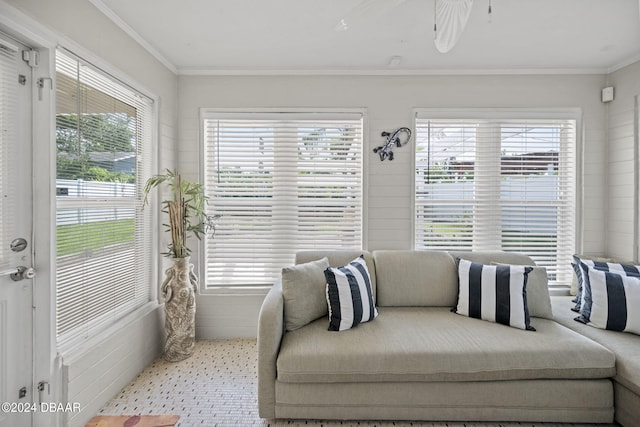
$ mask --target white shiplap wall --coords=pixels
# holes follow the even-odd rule
[[[142,317],[123,325],[107,337],[96,340],[80,353],[62,359],[63,398],[67,402],[78,403],[81,410],[77,412],[69,412],[62,414],[64,418],[63,425],[71,427],[82,427],[112,398],[117,394],[162,352],[160,333],[158,326],[162,316],[160,310],[154,310],[147,313]]]
[[[605,252],[606,180],[606,138],[605,107],[600,101],[600,90],[607,77],[603,75],[522,75],[500,76],[476,76],[180,76],[178,81],[179,119],[178,161],[181,169],[194,179],[198,177],[199,160],[199,107],[231,108],[360,107],[367,109],[366,149],[368,166],[365,172],[368,198],[367,225],[366,231],[369,250],[384,249],[410,249],[412,245],[412,144],[398,149],[394,161],[381,162],[371,150],[382,142],[380,132],[403,126],[412,127],[413,108],[579,108],[583,111],[584,142],[584,206],[589,206],[580,213],[583,220],[582,247],[576,247],[577,252],[600,254]],[[215,294],[198,297],[198,338],[217,338],[229,336],[255,336],[261,295],[244,296]]]
[[[639,62],[612,73],[607,84],[615,88],[615,100],[607,104],[608,132],[608,214],[606,222],[606,247],[608,255],[617,259],[638,262],[638,184],[638,136],[635,128],[635,98],[640,95],[640,62]]]

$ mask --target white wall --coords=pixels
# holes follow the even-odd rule
[[[177,133],[177,76],[121,30],[86,0],[51,1],[47,0],[5,0],[4,3],[17,10],[15,27],[20,28],[32,24],[27,30],[36,33],[44,46],[62,45],[129,83],[136,83],[146,93],[158,99],[158,143],[154,150],[159,168],[173,167],[176,161],[175,148]],[[156,307],[132,317],[128,323],[98,340],[98,344],[81,352],[73,352],[62,355],[60,368],[54,367],[49,379],[53,389],[48,401],[61,402],[77,402],[81,404],[81,413],[61,414],[69,419],[63,425],[82,426],[116,393],[162,352],[161,310]],[[39,188],[35,208],[36,224],[40,215],[52,216],[49,211],[55,204],[55,194]],[[48,249],[38,253],[38,284],[43,285],[44,273],[54,270],[54,248],[50,244]],[[53,140],[35,140],[35,152],[56,152],[51,147]],[[56,323],[51,309],[49,318],[35,327],[44,329]],[[36,182],[53,182],[53,177],[36,176]],[[54,336],[50,348],[50,359],[56,355]],[[36,174],[48,174],[47,169],[37,169]],[[53,233],[53,225],[49,231],[45,230],[40,236]],[[48,286],[36,287],[42,293]],[[37,330],[36,335],[49,335]],[[55,301],[45,299],[53,307]],[[55,289],[52,278],[49,287]],[[45,379],[44,374],[35,380]]]
[[[608,154],[608,215],[606,224],[607,238],[606,246],[608,255],[617,259],[638,262],[638,172],[638,158],[639,154],[637,128],[634,132],[634,98],[640,96],[640,61],[613,73],[609,77],[608,85],[615,86],[615,99],[607,105],[608,113],[608,141],[609,145]]]
[[[271,107],[365,107],[368,113],[368,137],[365,141],[365,152],[369,154],[366,173],[368,198],[367,249],[411,249],[412,203],[412,145],[396,149],[394,161],[381,162],[371,150],[382,142],[380,132],[403,126],[412,127],[412,110],[417,107],[468,108],[482,107],[507,108],[581,108],[583,112],[584,140],[584,195],[583,226],[582,230],[583,246],[575,248],[577,252],[601,254],[605,251],[606,184],[601,177],[606,176],[606,142],[605,107],[600,101],[600,90],[606,80],[604,75],[590,75],[488,76],[261,76],[180,76],[178,80],[178,97],[179,125],[178,156],[179,167],[193,179],[198,177],[199,161],[199,124],[198,113],[200,107],[244,107],[248,108]],[[257,315],[261,300],[260,296],[226,296],[217,294],[199,296],[198,338],[216,338],[228,336],[255,336]]]

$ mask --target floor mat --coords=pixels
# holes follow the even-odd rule
[[[174,427],[180,417],[177,415],[145,415],[137,416],[97,416],[91,419],[84,427]]]

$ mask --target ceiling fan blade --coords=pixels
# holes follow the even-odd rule
[[[436,31],[434,43],[438,51],[442,53],[447,53],[456,45],[462,34],[465,28],[473,6],[473,0],[441,0],[436,2],[436,14],[435,18],[436,24]]]
[[[406,1],[407,0],[363,0],[353,8],[334,26],[334,30],[339,32],[347,30],[354,27],[367,20],[377,16],[382,15]]]

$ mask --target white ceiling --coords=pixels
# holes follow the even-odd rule
[[[434,0],[89,0],[169,67],[181,74],[374,74],[501,73],[601,73],[611,71],[640,59],[640,16],[638,0],[492,0],[492,16],[487,15],[489,0],[475,0],[468,24],[458,44],[447,54],[438,53],[433,42]],[[343,17],[348,19],[351,27],[346,31],[336,31],[334,27]],[[389,62],[394,55],[402,58],[399,65],[390,67]],[[360,13],[363,1],[371,5]]]

